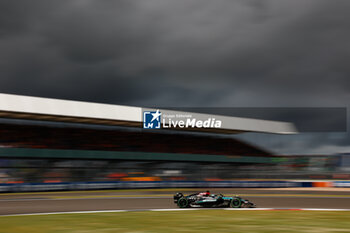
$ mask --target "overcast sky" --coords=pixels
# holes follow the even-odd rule
[[[27,95],[140,106],[173,107],[348,107],[350,96],[350,0],[344,0],[148,0],[71,0],[43,1],[33,0],[0,0],[0,92]],[[283,139],[278,144],[282,153],[308,152],[313,153],[328,153],[350,150],[350,136],[345,133],[293,137],[293,143]],[[266,140],[271,141],[274,135]],[[299,151],[291,151],[297,147]]]

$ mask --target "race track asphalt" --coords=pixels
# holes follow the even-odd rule
[[[173,202],[172,195],[176,192],[181,191],[185,194],[200,191],[193,189],[185,189],[181,190],[167,189],[163,190],[159,189],[153,190],[113,190],[91,191],[61,192],[27,193],[18,193],[0,194],[0,215],[38,213],[57,212],[80,211],[109,210],[131,210],[154,209],[162,209],[177,208]],[[350,190],[308,190],[302,189],[298,190],[282,189],[213,189],[211,193],[222,193],[227,196],[237,194],[255,203],[257,207],[266,208],[311,208],[350,209]]]

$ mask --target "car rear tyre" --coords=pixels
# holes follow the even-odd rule
[[[177,203],[177,205],[181,208],[187,208],[188,206],[188,200],[185,198],[183,197],[179,199]]]
[[[238,198],[233,198],[230,203],[230,207],[235,208],[240,208],[242,203],[240,199]]]

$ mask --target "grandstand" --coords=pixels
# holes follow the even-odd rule
[[[198,154],[223,155],[260,156],[272,156],[271,153],[232,138],[218,137],[184,133],[164,133],[147,132],[139,130],[124,130],[120,128],[107,129],[89,128],[80,128],[67,125],[59,127],[43,125],[32,125],[0,124],[0,139],[2,146],[16,148],[31,148],[54,149],[79,150],[123,151],[142,152],[167,153]]]
[[[228,136],[232,134],[248,132],[279,133],[283,134],[297,132],[292,124],[287,123],[223,116],[215,116],[204,114],[190,113],[199,118],[214,117],[223,121],[223,128],[208,128],[204,130],[200,128],[194,128],[189,131],[163,129],[155,130],[148,130],[142,129],[142,113],[145,109],[134,107],[92,103],[34,97],[0,94],[0,183],[50,183],[69,182],[126,181],[142,180],[146,181],[165,180],[213,180],[230,179],[236,177],[236,169],[244,171],[256,166],[267,168],[275,166],[277,159],[272,153]],[[165,113],[171,110],[160,110]]]

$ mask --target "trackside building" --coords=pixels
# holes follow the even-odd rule
[[[231,134],[251,132],[282,134],[296,133],[294,126],[289,123],[189,112],[182,112],[163,109],[155,109],[44,98],[4,94],[0,94],[0,191],[62,190],[71,189],[106,188],[152,187],[205,186],[216,185],[231,186],[238,185],[231,180],[237,175],[236,169],[252,169],[256,166],[269,167],[279,162],[279,159],[270,152],[230,137]],[[152,126],[150,130],[145,128],[146,120]],[[145,112],[150,115],[145,117]]]

